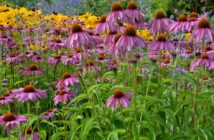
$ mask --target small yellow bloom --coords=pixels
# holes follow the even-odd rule
[[[191,34],[192,33],[186,33],[185,35],[185,39],[188,40],[190,38]]]

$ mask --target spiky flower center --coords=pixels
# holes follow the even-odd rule
[[[165,35],[159,35],[158,37],[158,41],[165,42],[166,40],[166,39]]]
[[[10,112],[9,112],[3,116],[3,121],[8,122],[10,122],[16,120],[16,118],[14,114]]]
[[[127,26],[124,32],[125,35],[130,36],[136,36],[136,31],[134,27],[130,25],[128,26]]]
[[[4,96],[0,96],[0,100],[4,100],[6,98]]]
[[[124,94],[120,89],[116,89],[113,94],[115,98],[120,98],[124,96]]]
[[[94,66],[94,61],[90,59],[86,61],[86,66]]]
[[[124,26],[122,22],[120,21],[117,22],[120,27],[123,26]]]
[[[16,54],[14,53],[10,53],[10,57],[16,57]]]
[[[48,112],[52,112],[54,110],[52,109],[48,109],[47,113]]]
[[[183,22],[187,21],[187,19],[186,15],[182,14],[180,14],[178,18],[178,21]]]
[[[163,58],[163,63],[165,64],[169,64],[170,63],[170,59],[169,58],[165,58],[164,60]]]
[[[127,9],[136,10],[137,8],[137,6],[135,2],[132,1],[128,3],[127,8]]]
[[[81,26],[77,24],[73,24],[72,29],[72,33],[82,32],[83,31]]]
[[[68,54],[67,56],[68,58],[72,58],[74,56],[72,54]]]
[[[120,39],[121,35],[122,34],[117,34],[114,38],[114,43],[118,43],[116,42]]]
[[[65,79],[72,77],[70,76],[72,75],[68,72],[64,72],[62,78]]]
[[[122,10],[122,7],[120,3],[118,2],[114,2],[111,7],[111,11],[118,11]]]
[[[37,64],[32,64],[29,66],[29,70],[35,71],[38,70],[38,69],[36,65]]]
[[[206,81],[206,80],[210,79],[206,76],[205,76],[201,78],[203,79],[202,80]]]
[[[31,130],[33,129],[29,128],[27,129],[26,130],[26,134],[31,135],[33,131]]]
[[[53,57],[53,58],[58,60],[61,59],[61,55],[59,54],[58,54]]]
[[[62,40],[60,38],[56,38],[53,40],[57,43],[62,43]]]
[[[101,60],[105,60],[105,55],[103,54],[99,54],[98,59]]]
[[[67,93],[66,90],[62,89],[58,91],[58,95],[63,95]]]
[[[193,13],[190,13],[189,17],[193,17],[197,18],[198,16],[199,15],[195,12],[191,12]]]
[[[203,59],[208,59],[208,54],[206,53],[205,52],[202,56]]]
[[[109,31],[109,33],[107,34],[112,35],[117,34],[117,32],[113,31]]]
[[[156,18],[158,19],[161,19],[166,17],[164,12],[160,10],[160,12],[159,10],[156,14]]]
[[[35,92],[35,88],[31,85],[26,85],[24,88],[24,92],[28,93],[33,92]]]
[[[200,20],[198,24],[198,27],[201,28],[210,28],[210,26],[209,21],[205,18],[204,18]]]
[[[106,22],[107,15],[106,17],[106,15],[102,15],[100,18],[100,22],[102,23]]]
[[[196,21],[196,17],[189,17],[189,21]]]
[[[185,52],[187,54],[191,54],[191,50],[190,49],[186,49]]]

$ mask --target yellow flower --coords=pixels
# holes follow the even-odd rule
[[[153,40],[153,36],[151,34],[148,30],[149,29],[145,29],[141,30],[137,30],[137,35],[141,37],[145,40],[148,41],[152,41]]]
[[[186,33],[185,35],[185,39],[188,40],[190,38],[191,34],[192,33]]]

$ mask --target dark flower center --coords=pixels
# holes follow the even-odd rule
[[[16,54],[15,53],[11,53],[10,56],[11,57],[16,57]]]
[[[37,66],[35,64],[31,64],[29,67],[29,70],[35,71],[38,70]]]
[[[81,26],[77,24],[73,24],[72,29],[72,33],[82,32],[83,31]]]
[[[191,12],[193,13],[190,13],[189,17],[193,17],[197,18],[198,16],[199,15],[195,12]]]
[[[189,17],[189,21],[196,21],[196,17]]]
[[[191,50],[190,49],[186,49],[185,52],[187,54],[191,54]]]
[[[100,54],[98,57],[99,60],[105,60],[105,58],[104,54]]]
[[[10,112],[6,114],[3,116],[3,121],[8,122],[10,122],[16,120],[16,118],[13,113]]]
[[[61,59],[61,55],[58,54],[53,57],[55,59],[59,59],[57,60]]]
[[[31,135],[32,134],[32,130],[33,129],[29,128],[27,129],[26,130],[26,134]]]
[[[72,58],[74,56],[72,54],[68,54],[67,56],[68,58]]]
[[[156,14],[156,18],[158,19],[161,19],[166,17],[164,12],[160,10],[160,12],[159,10]]]
[[[125,35],[130,36],[136,36],[136,31],[134,27],[130,25],[128,26],[127,26],[124,32]]]
[[[120,21],[117,22],[120,27],[123,26],[124,26],[122,22]]]
[[[135,2],[132,1],[128,3],[127,8],[127,9],[136,10],[137,8],[137,6]]]
[[[209,21],[205,18],[204,18],[200,20],[198,24],[198,27],[201,28],[210,28],[210,26]]]
[[[120,89],[116,89],[113,94],[115,98],[120,98],[124,96],[124,94]]]
[[[94,61],[89,59],[89,60],[86,61],[86,66],[94,66]]]
[[[63,89],[58,91],[58,95],[62,95],[66,94],[66,91]]]
[[[65,79],[72,77],[70,76],[72,75],[68,72],[64,72],[62,78]]]
[[[58,38],[57,38],[53,40],[57,43],[62,43],[62,40]]]
[[[166,41],[166,37],[163,35],[159,35],[158,37],[158,41],[165,42]]]
[[[169,64],[170,63],[170,59],[168,58],[164,59],[163,60],[164,65],[165,64]]]
[[[0,96],[0,100],[4,100],[6,98],[4,96]]]
[[[203,79],[201,80],[205,80],[204,81],[209,79],[209,78],[205,76],[201,78]]]
[[[41,56],[37,56],[36,58],[37,60],[41,60],[42,59]]]
[[[120,39],[121,35],[122,34],[117,34],[114,38],[114,43],[118,43],[116,42]]]
[[[111,11],[118,11],[122,10],[121,4],[118,2],[114,2],[111,7]]]
[[[28,93],[33,92],[35,92],[35,88],[31,85],[26,85],[24,88],[24,92]]]
[[[102,23],[106,22],[107,15],[106,17],[106,15],[102,15],[100,18],[100,22]]]
[[[206,53],[205,52],[202,56],[203,59],[208,59],[208,54]]]
[[[6,97],[10,96],[9,92],[5,92],[2,96]]]
[[[48,112],[52,112],[54,110],[52,109],[48,109],[47,113]]]
[[[188,20],[187,19],[186,15],[182,14],[180,14],[178,18],[178,21],[184,22]]]
[[[109,33],[107,34],[112,35],[117,34],[117,32],[113,31],[109,31]]]

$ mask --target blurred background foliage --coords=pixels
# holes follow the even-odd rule
[[[0,4],[3,5],[7,5],[15,7],[18,7],[23,6],[28,8],[29,9],[42,9],[43,12],[48,14],[53,12],[57,12],[70,15],[77,15],[89,12],[93,14],[98,15],[106,14],[110,11],[111,3],[116,0],[113,0],[0,0]],[[148,20],[152,18],[157,9],[161,9],[165,10],[169,18],[170,17],[176,17],[178,14],[183,13],[188,13],[194,11],[198,12],[199,13],[210,12],[210,16],[214,16],[214,0],[132,0],[136,2],[137,2],[140,10],[146,15],[146,19]],[[117,0],[121,2],[122,6],[125,8],[127,4],[130,0]]]

